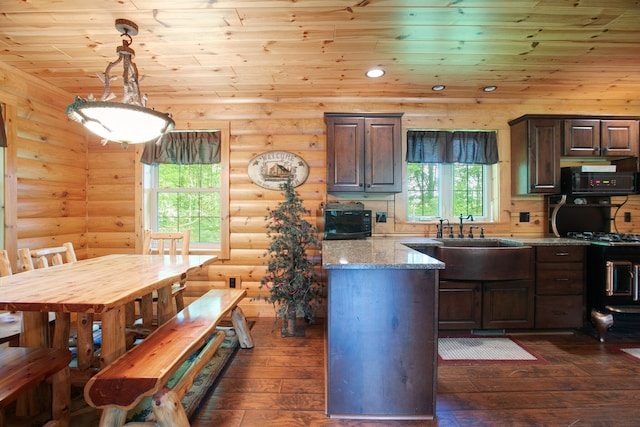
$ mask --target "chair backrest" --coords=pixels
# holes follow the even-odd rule
[[[143,254],[153,254],[151,253],[174,255],[189,255],[190,231],[188,229],[181,232],[154,232],[148,229],[144,231]],[[166,244],[169,248],[164,248]]]
[[[37,249],[22,248],[18,250],[18,255],[23,271],[32,270],[36,268],[45,268],[51,265],[59,265],[65,263],[76,262],[77,258],[73,246],[72,242],[67,242],[62,245],[63,246]]]
[[[0,277],[3,277],[12,275],[12,269],[10,260],[7,251],[3,249],[4,250],[0,250]]]

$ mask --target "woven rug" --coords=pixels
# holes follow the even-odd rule
[[[543,361],[543,359],[526,349],[520,344],[516,342],[511,338],[507,337],[442,337],[438,339],[439,363],[533,363]]]
[[[239,341],[237,335],[226,337],[208,364],[202,370],[195,379],[194,383],[181,400],[188,418],[190,419],[196,415],[201,403],[215,388],[227,367],[232,361],[239,348]],[[128,412],[127,417],[127,422],[156,422],[155,418],[151,408],[151,397],[149,396],[144,398],[134,409]],[[174,376],[167,384],[170,388],[174,385],[176,379],[181,377],[183,372],[187,370],[195,356],[191,356],[193,357],[186,361]],[[255,322],[248,322],[250,329]]]

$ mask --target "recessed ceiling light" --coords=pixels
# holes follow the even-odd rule
[[[497,86],[491,85],[489,86],[483,87],[483,91],[486,92],[492,92],[496,90],[497,88]]]
[[[444,85],[435,85],[432,87],[432,91],[440,91],[444,90],[446,86]]]
[[[384,75],[385,73],[385,71],[379,68],[375,68],[371,69],[366,72],[366,76],[370,78],[378,78]]]

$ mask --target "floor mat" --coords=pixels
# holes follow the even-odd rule
[[[620,350],[626,354],[633,357],[635,359],[639,361],[640,361],[640,348],[621,348]]]
[[[438,353],[440,362],[461,362],[465,363],[472,362],[490,363],[505,362],[538,362],[544,360],[537,356],[512,339],[507,337],[442,337],[438,339]]]

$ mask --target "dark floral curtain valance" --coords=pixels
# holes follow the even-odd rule
[[[161,164],[176,164],[180,165],[201,164],[209,164],[220,163],[220,132],[216,131],[176,131],[165,134],[158,143],[152,141],[145,144],[141,159],[142,163],[150,165]]]
[[[7,147],[7,139],[4,120],[2,105],[0,105],[0,147]]]
[[[454,163],[477,164],[494,164],[498,162],[497,135],[495,131],[442,131],[408,130],[407,135],[407,163]]]

